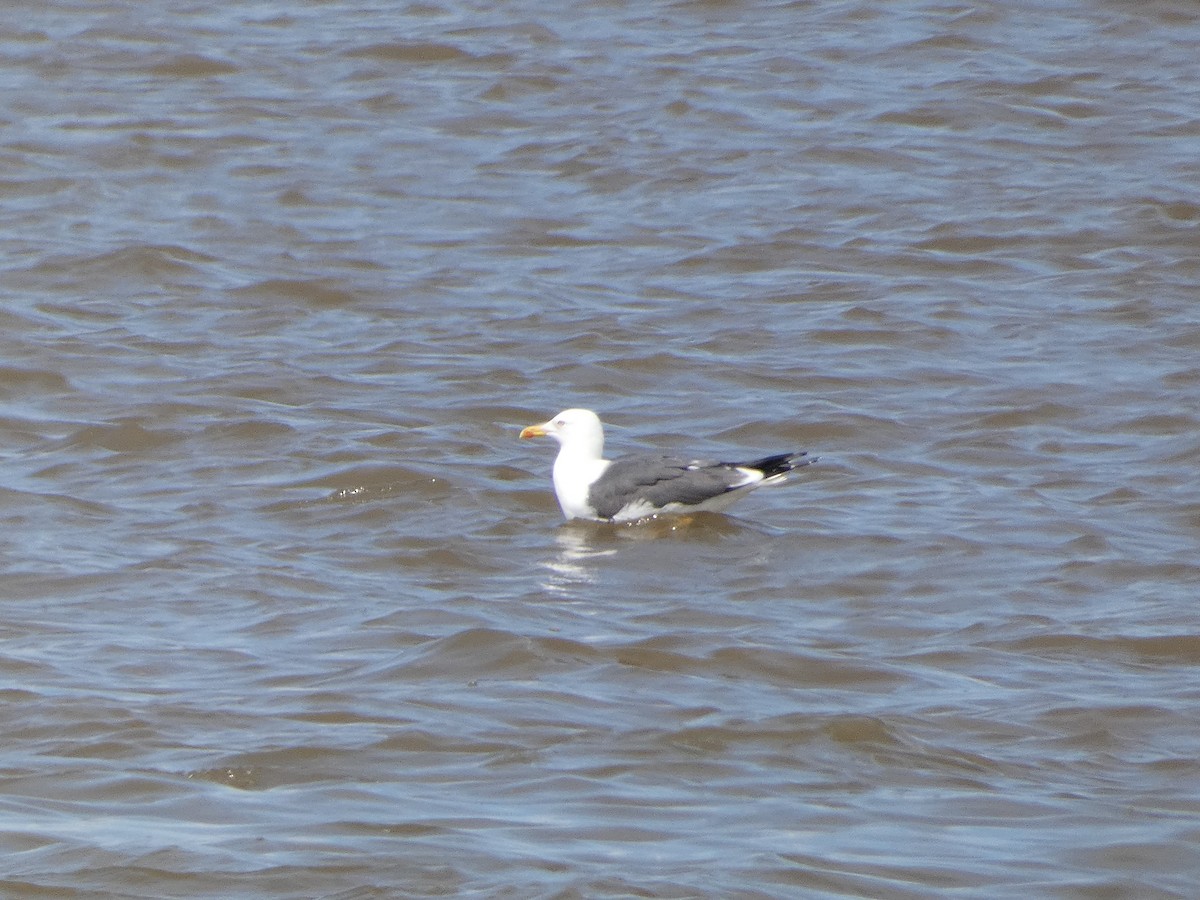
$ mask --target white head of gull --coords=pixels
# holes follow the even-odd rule
[[[553,482],[557,499],[565,517],[617,522],[637,520],[661,514],[723,510],[755,488],[784,482],[791,471],[816,461],[802,452],[776,454],[748,462],[736,463],[683,458],[666,455],[638,455],[611,461],[603,459],[604,436],[602,422],[593,410],[568,408],[544,423],[523,428],[520,438],[548,436],[559,442],[560,450],[553,467]]]

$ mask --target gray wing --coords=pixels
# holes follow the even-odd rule
[[[643,501],[658,509],[673,503],[695,505],[728,491],[746,481],[746,473],[738,471],[733,464],[696,460],[687,460],[666,456],[635,456],[614,461],[589,490],[589,503],[602,518],[612,518],[630,502]]]

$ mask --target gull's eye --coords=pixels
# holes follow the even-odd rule
[[[565,419],[560,419],[554,423],[556,427],[565,427],[567,423]]]

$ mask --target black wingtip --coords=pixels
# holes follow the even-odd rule
[[[751,469],[762,472],[764,478],[770,478],[778,475],[782,475],[795,469],[815,463],[820,457],[809,457],[806,451],[779,454],[766,457],[750,463],[741,464],[738,468]]]

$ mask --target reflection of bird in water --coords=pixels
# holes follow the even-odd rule
[[[782,483],[791,471],[817,461],[802,452],[777,454],[747,462],[735,463],[690,459],[661,455],[630,456],[613,461],[603,459],[604,429],[598,416],[588,409],[567,409],[543,424],[526,427],[519,437],[550,436],[559,442],[560,450],[553,467],[553,484],[565,517],[617,522],[633,521],[665,513],[688,513],[723,510],[751,491],[761,486]]]
[[[584,521],[573,521],[564,526],[554,537],[560,551],[553,558],[543,562],[542,566],[552,573],[552,580],[542,585],[549,590],[559,593],[567,592],[571,587],[593,582],[596,574],[592,564],[594,560],[616,554],[617,548],[610,529],[603,529],[596,523]],[[608,536],[601,534],[605,530]]]

